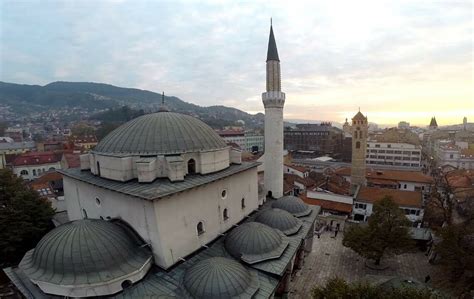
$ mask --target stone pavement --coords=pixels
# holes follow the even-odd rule
[[[342,246],[343,232],[339,233],[336,239],[333,232],[324,232],[319,240],[315,235],[312,252],[306,256],[304,266],[296,275],[291,284],[289,298],[310,298],[311,289],[315,286],[324,284],[330,278],[338,276],[350,282],[362,280],[366,280],[370,282],[385,281],[394,276],[410,277],[424,283],[425,276],[430,275],[434,284],[440,274],[438,268],[428,263],[427,257],[420,251],[400,255],[383,259],[381,263],[386,263],[390,266],[388,269],[379,271],[370,269],[365,266],[365,259],[350,249]]]

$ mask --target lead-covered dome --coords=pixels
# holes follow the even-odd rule
[[[255,271],[246,269],[243,265],[233,259],[222,257],[212,257],[198,262],[188,269],[185,274],[183,280],[184,287],[190,298],[205,298],[216,299],[239,298],[252,298],[259,288],[259,284],[258,275]]]
[[[288,245],[289,243],[283,233],[268,226],[261,223],[253,222],[247,222],[233,229],[225,238],[225,248],[231,255],[247,263],[251,264],[266,260],[280,257]]]
[[[255,219],[256,222],[262,223],[276,229],[278,229],[286,235],[290,235],[294,234],[298,232],[302,225],[301,220],[295,217],[291,214],[284,210],[275,208],[271,208],[260,212]]]
[[[197,118],[183,114],[163,111],[156,113],[144,115],[134,119],[124,124],[113,131],[97,144],[94,151],[100,153],[142,155],[150,155],[173,154],[221,149],[227,146],[224,140],[209,126]]]
[[[296,217],[301,217],[309,215],[312,211],[307,204],[303,202],[301,198],[295,196],[287,195],[289,196],[284,196],[275,201],[272,205],[273,208],[276,208],[284,210],[290,213]]]
[[[103,220],[84,219],[67,223],[54,229],[44,236],[33,250],[26,253],[19,266],[29,279],[36,283],[47,293],[58,295],[77,297],[88,297],[92,293],[96,295],[108,295],[122,290],[121,285],[124,281],[134,282],[142,278],[152,263],[152,253],[148,248],[142,247],[135,235],[125,227]],[[50,291],[51,286],[54,292]]]

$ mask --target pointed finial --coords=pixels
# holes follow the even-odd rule
[[[359,111],[360,113],[360,105],[358,109]]]
[[[162,93],[162,104],[164,107],[165,102],[164,91]]]
[[[271,27],[272,25],[272,16],[270,19]]]
[[[168,112],[168,110],[166,106],[165,105],[165,99],[164,90],[162,93],[162,102],[160,107],[158,111],[161,112]]]

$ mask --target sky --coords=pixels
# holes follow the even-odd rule
[[[381,124],[395,124],[403,120],[415,125],[427,125],[433,115],[440,125],[461,123],[464,116],[474,122],[473,4],[471,0],[425,0],[273,1],[144,1],[95,0],[57,1],[1,0],[0,5],[0,81],[42,85],[55,81],[77,81],[98,82],[165,93],[199,105],[224,105],[238,108],[251,113],[264,112],[260,94],[265,91],[265,62],[271,16],[282,69],[282,91],[286,93],[284,118],[342,122],[360,110],[368,116],[369,121]]]

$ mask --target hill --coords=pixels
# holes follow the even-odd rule
[[[0,82],[0,104],[9,105],[13,111],[21,114],[46,111],[55,108],[70,107],[68,108],[78,107],[89,111],[111,109],[116,109],[125,105],[138,110],[155,111],[161,106],[162,94],[140,89],[119,87],[107,84],[87,82],[54,82],[44,86],[34,85],[28,85]],[[231,124],[238,120],[243,120],[250,127],[262,126],[264,117],[263,113],[252,115],[237,109],[218,105],[205,107],[186,102],[174,96],[165,96],[166,105],[169,110],[196,116],[209,123],[222,122]]]

